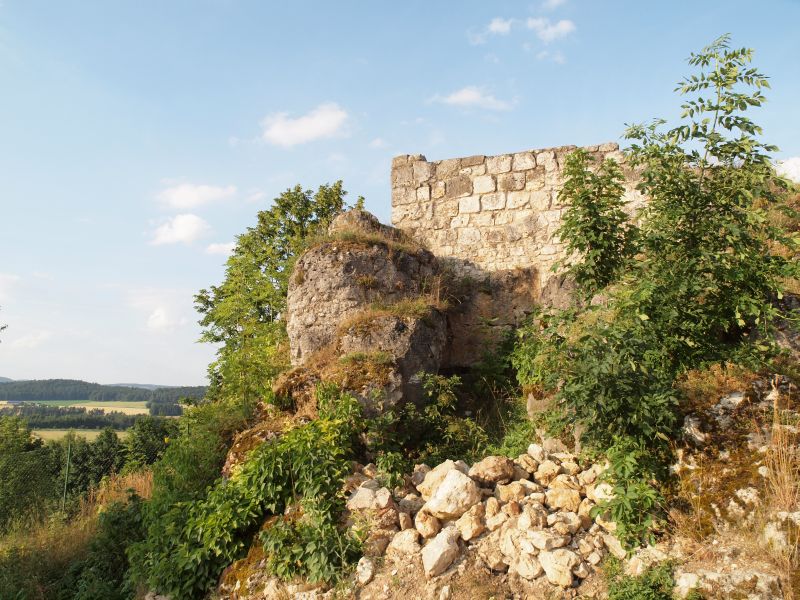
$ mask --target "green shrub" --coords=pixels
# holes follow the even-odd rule
[[[623,571],[623,564],[617,559],[611,557],[604,562],[603,570],[608,587],[608,600],[672,600],[674,584],[673,575],[673,566],[669,563],[662,563],[647,570],[641,575],[637,577],[626,576]]]
[[[597,262],[600,256],[620,251],[629,236],[612,195],[621,193],[614,165],[590,175],[585,155],[572,157],[563,199],[578,203],[561,236],[583,261],[571,264],[587,294],[602,291],[602,304],[540,314],[522,330],[512,359],[521,384],[549,392],[572,419],[583,425],[584,437],[597,450],[606,450],[612,466],[607,475],[617,496],[598,509],[612,511],[621,539],[628,547],[647,538],[647,529],[658,521],[660,498],[653,485],[665,479],[678,420],[675,380],[686,371],[729,360],[750,366],[764,360],[773,350],[771,335],[776,317],[783,316],[775,299],[781,299],[785,281],[799,272],[793,253],[772,253],[774,247],[798,249],[798,241],[767,220],[766,209],[782,207],[785,182],[776,177],[768,153],[776,149],[757,140],[761,130],[743,112],[764,102],[761,89],[768,86],[766,78],[749,66],[751,50],[730,49],[726,35],[688,60],[701,71],[680,83],[680,93],[697,95],[682,104],[684,122],[664,133],[659,130],[664,121],[629,128],[626,136],[634,141],[627,153],[627,163],[639,169],[640,189],[649,198],[637,236],[638,260],[611,262],[605,272]],[[599,200],[608,210],[584,215],[593,200]]]
[[[568,155],[563,173],[566,180],[559,199],[568,204],[558,234],[560,238],[566,240],[566,248],[568,271],[585,297],[589,298],[616,280],[636,251],[636,229],[623,209],[624,174],[615,160],[604,160],[595,171],[589,170],[593,159],[585,149],[579,149]]]
[[[178,600],[202,597],[216,582],[223,568],[243,555],[264,519],[270,515],[280,515],[292,504],[299,502],[307,527],[325,529],[333,525],[343,506],[343,480],[350,470],[355,435],[360,429],[361,412],[357,401],[330,386],[320,385],[317,396],[319,419],[287,431],[283,436],[257,447],[230,480],[217,482],[204,498],[178,503],[149,526],[147,539],[133,549],[138,573],[145,576],[148,584]],[[323,565],[320,553],[310,548],[306,555],[310,565],[294,565],[296,571],[320,577],[337,571],[336,561],[353,556],[353,552],[325,554],[332,566]],[[286,525],[266,537],[269,548],[277,538],[305,539],[312,533],[302,526],[289,531]],[[270,564],[283,573],[288,568],[279,557],[272,557]]]

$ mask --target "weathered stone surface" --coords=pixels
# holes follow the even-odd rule
[[[419,533],[414,529],[409,529],[398,532],[392,539],[386,550],[386,556],[403,556],[415,554],[421,550],[421,548],[418,542],[419,538]]]
[[[478,555],[488,568],[494,571],[505,572],[509,566],[503,554],[500,549],[500,541],[501,531],[496,531],[491,534],[482,538],[478,544]]]
[[[424,319],[386,312],[369,311],[374,302],[390,305],[405,299],[421,297],[438,273],[437,261],[431,253],[409,244],[401,232],[380,224],[371,214],[354,209],[337,217],[331,227],[333,234],[345,232],[350,236],[342,239],[334,237],[309,249],[297,261],[290,279],[287,300],[287,329],[292,363],[308,369],[307,379],[320,378],[331,380],[355,395],[370,412],[404,401],[419,401],[423,393],[416,376],[421,371],[436,371],[441,363],[447,341],[445,317],[434,309]],[[377,368],[368,362],[354,362],[347,369],[335,361],[345,356],[389,356]]]
[[[418,512],[414,520],[416,530],[421,534],[423,538],[430,538],[436,535],[441,530],[441,525],[440,520],[423,509]]]
[[[527,537],[535,547],[541,550],[552,550],[566,546],[569,542],[569,537],[567,536],[559,535],[553,532],[545,530],[533,530],[528,532]]]
[[[542,551],[539,555],[539,561],[545,572],[546,577],[550,583],[566,588],[572,586],[573,576],[572,570],[581,562],[579,558],[574,552],[561,548],[551,552],[549,551]]]
[[[473,465],[468,474],[474,480],[484,485],[493,485],[499,483],[506,483],[512,479],[514,475],[514,462],[503,456],[488,456],[477,463]]]
[[[539,466],[534,476],[535,481],[541,485],[548,486],[561,471],[561,466],[553,461],[549,460],[545,460],[539,464]]]
[[[401,531],[404,530],[410,529],[414,527],[414,522],[411,516],[408,512],[398,512],[398,521]]]
[[[450,520],[458,518],[473,506],[481,502],[481,495],[479,487],[476,482],[460,471],[455,468],[448,472],[426,503],[422,510],[440,519]]]
[[[423,319],[390,315],[375,317],[368,322],[343,330],[340,334],[338,347],[341,356],[367,355],[384,352],[394,358],[394,370],[399,376],[401,382],[399,388],[393,387],[385,392],[383,398],[384,403],[389,406],[401,401],[419,402],[422,397],[422,390],[417,376],[419,372],[435,370],[440,363],[446,344],[446,324],[444,316],[435,311]],[[369,404],[369,398],[363,393],[365,403]]]
[[[387,488],[374,489],[361,485],[347,501],[347,506],[348,510],[378,510],[388,508],[395,505],[390,492]]]
[[[448,568],[459,554],[459,547],[457,541],[460,535],[457,529],[451,526],[443,530],[422,549],[422,560],[426,575],[432,577],[440,574]]]
[[[422,482],[416,486],[424,500],[428,500],[433,494],[444,479],[449,471],[454,469],[459,470],[463,473],[468,473],[469,469],[464,467],[463,463],[447,460],[426,473]]]
[[[458,519],[455,523],[456,528],[459,530],[461,537],[464,541],[468,541],[477,537],[486,530],[485,521],[485,507],[483,503],[479,503],[473,506]]]
[[[359,584],[365,585],[373,579],[375,572],[375,566],[373,561],[367,557],[362,557],[359,561],[356,568],[356,578]]]

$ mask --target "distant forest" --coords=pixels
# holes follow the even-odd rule
[[[167,387],[151,390],[133,387],[104,385],[77,380],[60,379],[16,381],[0,382],[0,401],[82,400],[97,401],[141,401],[156,404],[173,404],[184,398],[200,399],[205,395],[206,387],[202,386]]]
[[[125,430],[131,427],[141,415],[127,415],[120,412],[105,413],[102,409],[88,409],[84,408],[49,406],[33,404],[20,404],[0,407],[0,417],[21,417],[31,429],[101,429],[110,427],[116,430]]]

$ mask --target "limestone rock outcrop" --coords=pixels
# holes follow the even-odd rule
[[[372,215],[354,210],[340,215],[331,225],[329,239],[309,249],[297,261],[289,284],[287,302],[287,330],[290,342],[292,364],[303,364],[310,356],[335,340],[340,324],[374,304],[389,305],[402,300],[419,298],[424,292],[424,287],[434,279],[437,273],[436,261],[431,253],[411,245],[405,246],[398,242],[399,234],[385,233],[392,229],[381,225]]]
[[[332,381],[353,394],[371,414],[404,402],[419,402],[423,396],[418,373],[438,371],[447,341],[447,323],[432,294],[439,281],[439,267],[433,255],[407,239],[400,231],[381,224],[369,213],[356,209],[340,214],[330,226],[328,236],[305,252],[297,261],[289,284],[287,303],[287,325],[292,363],[297,366],[292,376],[299,381]],[[299,396],[303,393],[302,386],[284,387]]]

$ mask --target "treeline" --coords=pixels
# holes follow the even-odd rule
[[[174,404],[183,398],[200,399],[206,394],[206,386],[196,386],[166,387],[153,390],[124,386],[113,386],[68,379],[38,380],[0,382],[0,400],[11,401],[77,400],[100,401],[136,401]]]
[[[178,422],[172,419],[161,419],[143,415],[137,417],[125,440],[121,440],[115,431],[107,427],[93,443],[72,433],[59,440],[43,441],[32,436],[30,428],[23,419],[16,416],[0,415],[0,535],[14,522],[23,523],[29,518],[42,518],[56,510],[66,494],[68,512],[79,510],[81,496],[110,474],[136,470],[153,463],[163,454],[169,443],[178,433]]]
[[[142,415],[129,415],[119,412],[106,413],[103,409],[89,409],[81,407],[65,407],[36,404],[16,404],[0,408],[0,417],[18,417],[23,419],[31,429],[95,429],[112,428],[116,430],[125,430],[133,426],[135,422]],[[169,413],[159,413],[159,416],[165,416]]]

